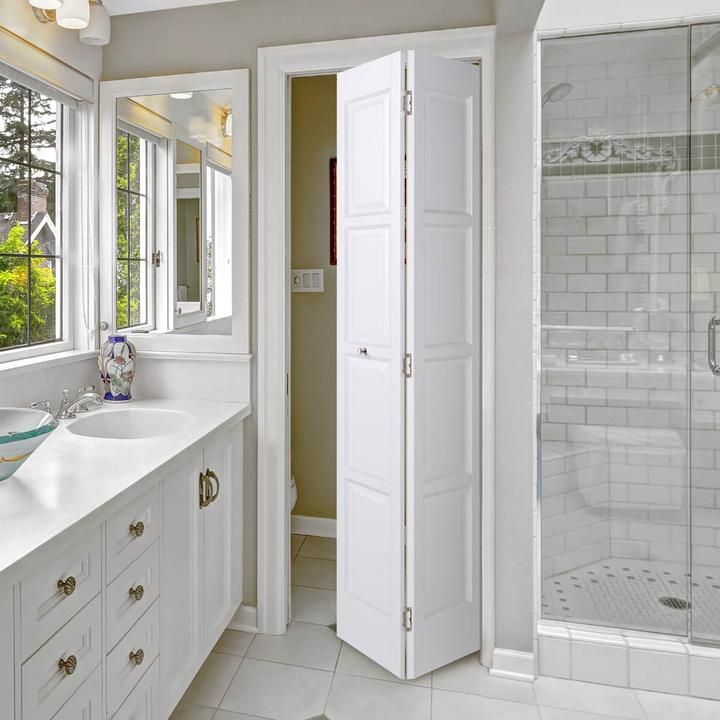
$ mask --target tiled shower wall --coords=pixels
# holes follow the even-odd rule
[[[542,304],[543,576],[547,576],[610,556],[687,563],[691,464],[693,468],[693,556],[695,564],[720,566],[720,398],[718,383],[707,370],[705,330],[709,317],[720,309],[720,139],[720,103],[697,101],[689,115],[689,64],[686,32],[679,28],[633,39],[608,36],[583,39],[598,46],[580,54],[570,41],[546,41],[542,53],[543,90],[561,82],[573,85],[566,98],[543,107],[542,258]],[[693,95],[720,80],[720,63],[708,56],[692,68]],[[694,48],[717,30],[704,28],[693,33]],[[580,473],[572,465],[594,458]],[[692,237],[693,267],[688,267]],[[692,462],[688,454],[692,427]]]

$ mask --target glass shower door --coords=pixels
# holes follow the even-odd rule
[[[720,354],[716,350],[716,337],[720,332],[720,24],[708,24],[691,27],[691,171],[690,186],[692,202],[691,226],[692,248],[692,391],[691,400],[692,414],[691,555],[691,637],[694,642],[714,644],[720,642],[720,377],[711,370],[711,363],[720,363]]]

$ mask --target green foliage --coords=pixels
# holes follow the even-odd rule
[[[18,255],[27,254],[26,229],[16,223],[0,243],[0,348],[4,348],[55,339],[55,308],[56,286],[55,273],[48,259],[9,256],[8,254]],[[38,242],[34,241],[31,248],[32,252],[39,252]],[[28,286],[30,303],[28,308]],[[28,319],[30,324],[28,337]]]

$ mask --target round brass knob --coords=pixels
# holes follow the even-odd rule
[[[57,582],[57,588],[62,591],[64,595],[68,596],[72,595],[76,588],[76,579],[72,576],[68,576],[66,580],[60,579]]]
[[[129,529],[130,534],[135,536],[136,538],[140,538],[144,532],[144,523],[141,521],[136,522],[138,523],[130,524]]]
[[[77,659],[75,655],[71,655],[64,659],[60,659],[58,662],[58,668],[63,671],[67,675],[72,675],[75,671],[77,667]]]
[[[139,649],[135,652],[130,651],[129,656],[129,660],[133,663],[138,666],[142,664],[144,660],[144,651],[141,649]]]
[[[144,594],[144,589],[142,585],[138,583],[138,585],[129,589],[129,595],[133,597],[135,601],[141,600]]]

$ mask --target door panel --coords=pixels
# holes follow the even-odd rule
[[[338,636],[397,676],[404,676],[404,633],[401,622],[404,596],[404,380],[401,368],[404,349],[404,261],[403,184],[404,124],[402,115],[403,55],[398,53],[338,74],[338,566]]]
[[[407,677],[413,678],[480,649],[480,639],[480,472],[479,468],[480,316],[480,247],[479,72],[476,66],[412,52],[408,56],[408,83],[413,95],[413,112],[408,118],[407,347],[413,358],[413,372],[407,386],[407,601],[413,612],[413,630],[407,634]]]

